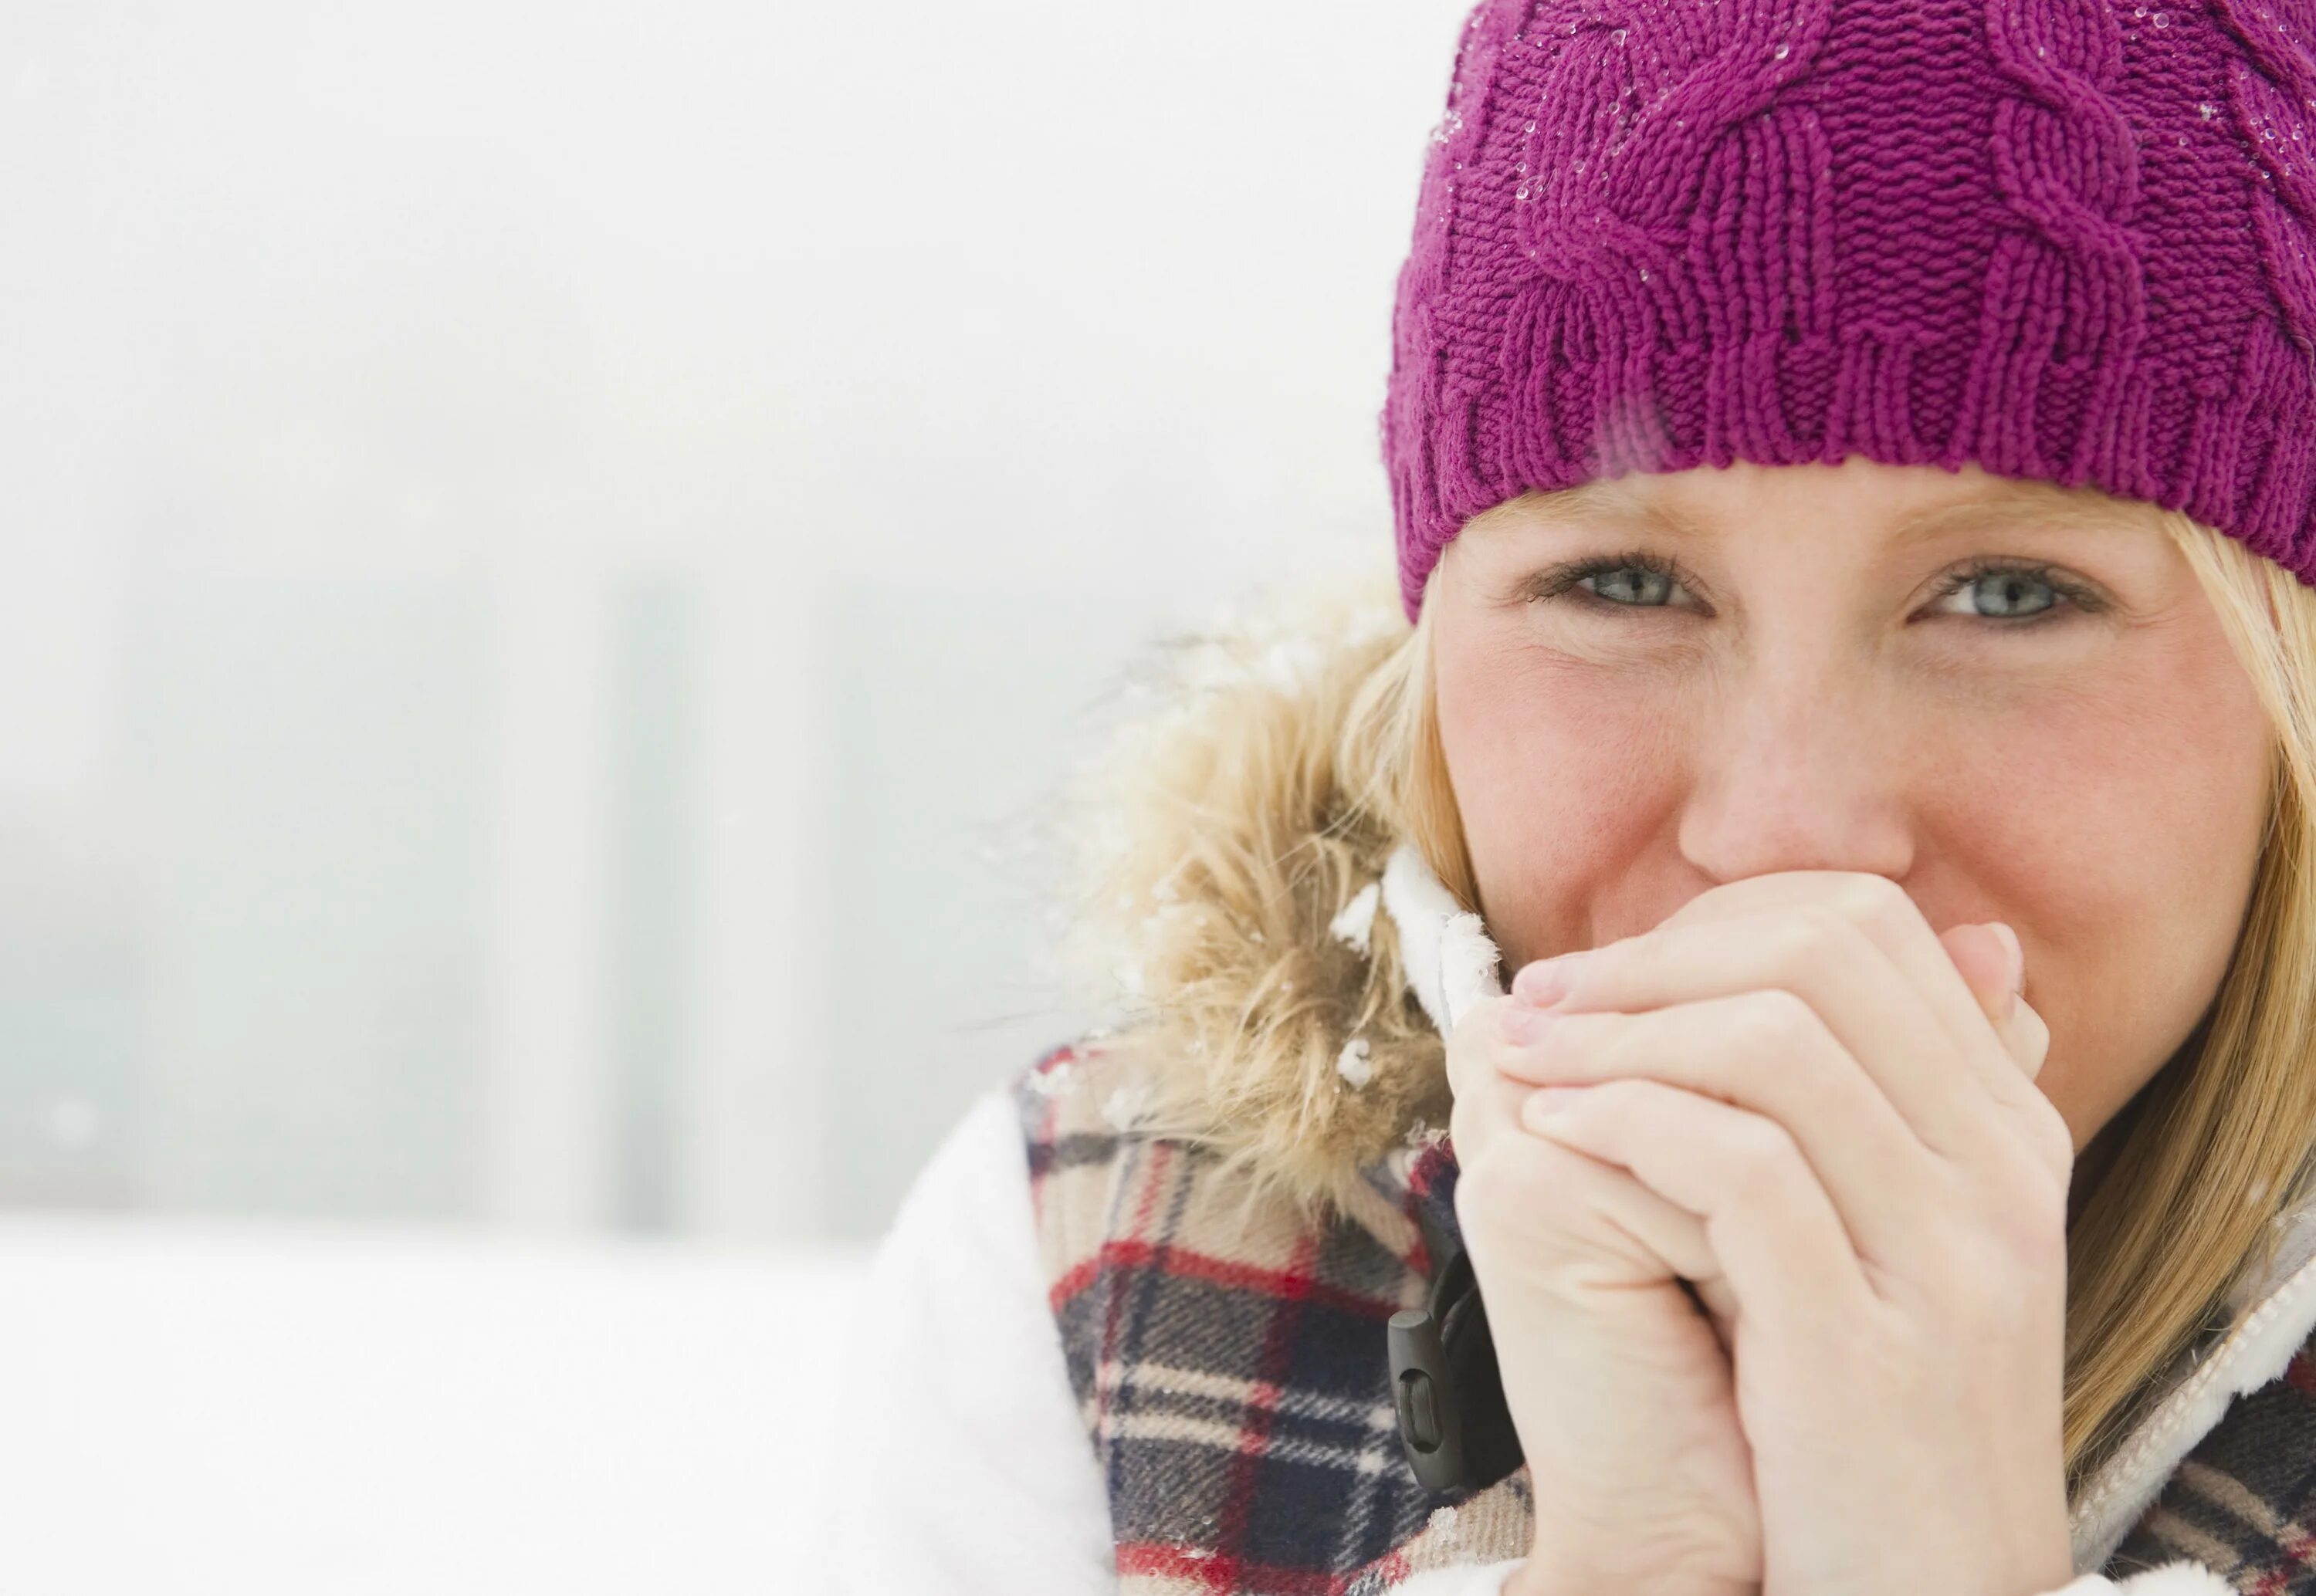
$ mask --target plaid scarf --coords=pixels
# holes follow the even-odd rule
[[[1534,1523],[1527,1467],[1477,1494],[1434,1495],[1417,1482],[1400,1446],[1385,1348],[1388,1317],[1421,1301],[1429,1268],[1418,1214],[1455,1237],[1455,1160],[1444,1136],[1407,1148],[1361,1172],[1374,1199],[1319,1226],[1299,1222],[1278,1206],[1250,1205],[1203,1148],[1132,1130],[1133,1079],[1100,1048],[1061,1046],[1015,1075],[1011,1085],[1024,1130],[1040,1250],[1071,1382],[1108,1485],[1121,1592],[1171,1596],[1233,1592],[1266,1596],[1369,1596],[1430,1568],[1523,1557]],[[2312,1341],[2275,1378],[2239,1398],[2165,1477],[2160,1404],[2090,1487],[2133,1512],[2118,1546],[2097,1547],[2089,1559],[2114,1578],[2182,1557],[2198,1559],[2244,1593],[2316,1592],[2316,1347]],[[2167,1384],[2190,1382],[2213,1349],[2209,1342],[2184,1355]],[[2281,1291],[2258,1308],[2265,1313],[2309,1311]]]

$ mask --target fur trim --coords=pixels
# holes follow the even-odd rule
[[[1346,1211],[1367,1201],[1363,1168],[1444,1127],[1451,1106],[1436,1008],[1451,989],[1460,1001],[1495,953],[1478,926],[1412,848],[1395,861],[1403,840],[1340,756],[1366,689],[1414,640],[1389,581],[1364,580],[1332,589],[1307,588],[1173,646],[1165,679],[1128,685],[1157,711],[1127,723],[1076,783],[1080,895],[1069,940],[1082,968],[1109,981],[1115,1024],[1100,1033],[1105,1050],[1137,1059],[1149,1092],[1136,1105],[1141,1128],[1203,1146],[1266,1193],[1286,1197],[1307,1215]]]

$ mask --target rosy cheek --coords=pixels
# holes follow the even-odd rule
[[[1661,712],[1645,735],[1637,735],[1631,696],[1593,673],[1541,669],[1528,660],[1460,661],[1467,674],[1441,673],[1439,711],[1442,741],[1485,912],[1508,960],[1557,951],[1582,941],[1596,920],[1617,918],[1614,900],[1640,873],[1640,858],[1679,796],[1678,743]]]

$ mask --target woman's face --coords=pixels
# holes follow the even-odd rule
[[[1594,483],[1572,494],[1524,496],[1474,518],[1446,549],[1430,592],[1441,735],[1487,921],[1510,971],[1531,960],[1646,932],[1697,893],[1738,878],[1796,868],[1875,873],[1903,885],[1935,930],[1999,918],[2017,930],[2026,953],[2026,995],[2053,1033],[2039,1082],[2083,1145],[2186,1041],[2218,989],[2246,909],[2267,802],[2271,730],[2208,598],[2151,506],[1965,468],[1896,467],[1854,457],[1837,466],[1703,467]]]

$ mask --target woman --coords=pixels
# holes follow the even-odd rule
[[[881,1253],[854,1348],[836,1558],[861,1590],[1821,1593],[2316,1590],[2316,7],[1666,0],[1633,8],[1483,3],[1465,32],[1400,288],[1384,441],[1398,526],[1398,606],[1314,605],[1193,657],[1172,706],[1119,750],[1089,900],[1116,920],[1131,1022],[1044,1058],[978,1104],[922,1175]],[[1466,1253],[1484,1304],[1519,1467],[1436,1494],[1412,1474],[1385,1321],[1422,1300],[1444,1248]]]

